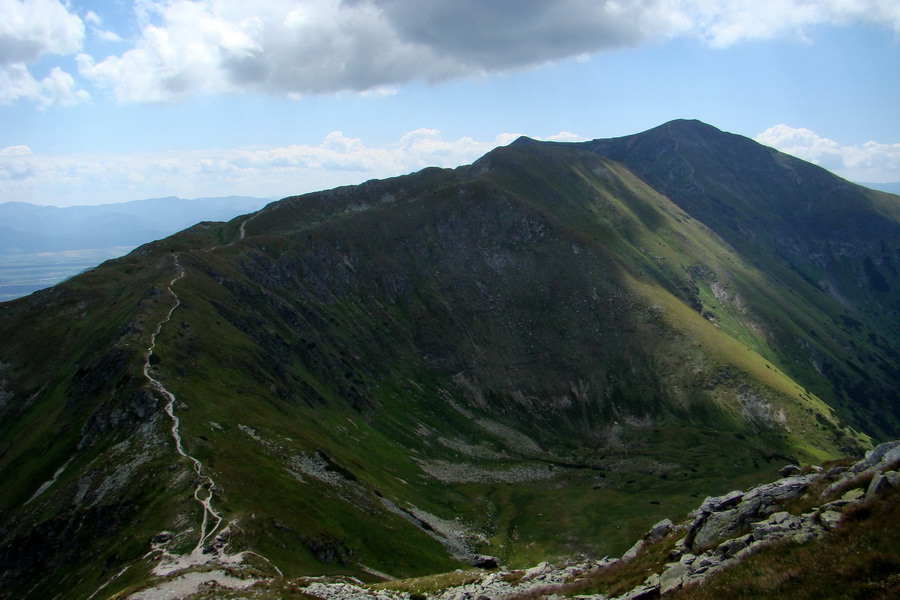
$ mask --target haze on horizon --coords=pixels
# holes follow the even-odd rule
[[[466,163],[522,134],[541,139],[578,140],[633,134],[676,118],[694,118],[773,146],[856,181],[900,182],[900,43],[900,4],[866,0],[779,1],[623,0],[500,0],[488,3],[465,0],[436,0],[425,5],[407,0],[268,0],[250,4],[233,0],[140,0],[115,4],[93,0],[0,0],[0,202],[20,201],[61,206],[115,202],[151,197],[284,196],[410,172],[430,165],[451,167]]]

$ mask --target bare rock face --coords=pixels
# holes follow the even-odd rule
[[[850,473],[861,473],[879,465],[891,463],[900,459],[900,441],[892,441],[881,444],[871,451],[867,453],[866,457],[850,468]]]
[[[724,496],[707,498],[694,514],[687,539],[690,548],[701,548],[733,535],[750,524],[775,512],[777,506],[799,495],[819,474],[787,477],[775,482],[758,486],[747,492],[734,491]]]

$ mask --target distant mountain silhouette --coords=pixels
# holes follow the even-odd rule
[[[890,193],[895,194],[895,195],[900,194],[900,182],[871,183],[861,182],[860,181],[860,185],[873,189]]]
[[[169,235],[202,221],[227,221],[239,215],[257,210],[270,201],[260,198],[231,196],[220,198],[185,199],[169,197],[90,206],[56,207],[13,202],[0,204],[0,253],[32,253],[104,248],[118,246],[137,246]]]
[[[189,200],[173,197],[150,199],[114,204],[58,208],[15,202],[0,204],[0,301],[10,300],[50,286],[110,258],[121,256],[139,245],[165,237],[201,221],[227,221],[238,215],[256,211],[270,200],[260,198],[233,196],[221,198],[202,198]]]

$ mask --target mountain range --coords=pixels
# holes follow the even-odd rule
[[[124,597],[154,579],[241,563],[263,576],[350,576],[372,580],[448,571],[487,553],[514,567],[560,556],[620,554],[654,521],[691,510],[700,497],[766,481],[786,462],[811,463],[857,453],[900,433],[900,197],[849,183],[813,165],[696,121],[674,121],[634,136],[566,145],[521,138],[463,168],[437,169],[282,200],[226,223],[203,222],[26,298],[0,304],[0,510],[0,598]]]
[[[225,198],[182,199],[177,197],[157,198],[112,204],[64,207],[44,206],[15,202],[0,203],[0,301],[11,300],[49,286],[109,259],[124,255],[139,245],[162,238],[202,221],[221,221],[262,208],[269,200],[259,198],[232,196]]]
[[[861,183],[861,185],[873,189],[888,192],[894,194],[900,194],[900,182],[881,182],[877,183]]]

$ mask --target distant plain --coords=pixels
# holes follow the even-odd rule
[[[49,252],[6,254],[0,254],[0,302],[14,299],[54,285],[110,259],[124,256],[136,246],[118,246],[107,248],[72,250]]]
[[[271,199],[232,196],[223,198],[205,198],[190,200],[172,197],[91,206],[55,207],[12,202],[0,204],[0,302],[12,300],[54,285],[110,259],[121,257],[139,246],[165,237],[201,221],[227,221],[241,214],[255,212]]]

